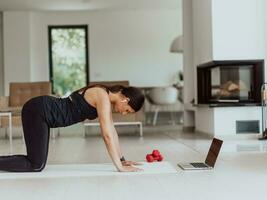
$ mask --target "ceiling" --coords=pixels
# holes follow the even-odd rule
[[[0,10],[3,11],[63,11],[94,10],[101,10],[105,9],[114,10],[123,10],[132,9],[143,10],[150,9],[148,10],[171,9],[181,9],[182,0],[0,0]]]

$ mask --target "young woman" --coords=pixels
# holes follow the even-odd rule
[[[49,129],[52,128],[68,126],[85,120],[86,119],[92,120],[98,117],[100,124],[102,134],[106,147],[111,158],[118,171],[125,172],[139,171],[139,169],[133,166],[139,164],[131,161],[126,161],[122,155],[119,143],[118,136],[113,124],[112,115],[112,110],[120,113],[123,115],[130,113],[137,112],[142,106],[144,102],[144,96],[140,90],[134,87],[113,86],[109,87],[102,85],[94,85],[92,86],[88,86],[74,92],[67,98],[58,98],[50,96],[41,96],[33,98],[24,104],[22,111],[22,121],[25,141],[26,145],[27,155],[0,156],[0,170],[12,172],[39,172],[43,170],[46,164],[49,144]]]

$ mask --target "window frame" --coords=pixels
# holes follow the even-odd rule
[[[85,53],[86,51],[85,60],[85,65],[86,81],[86,85],[88,85],[90,81],[89,78],[90,67],[89,60],[89,38],[88,29],[88,25],[84,24],[86,25],[48,25],[48,47],[49,65],[49,79],[51,83],[52,87],[52,92],[54,95],[54,88],[53,71],[52,46],[52,30],[55,29],[76,29],[74,28],[80,29],[84,29],[85,33]]]

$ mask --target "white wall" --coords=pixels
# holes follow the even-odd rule
[[[3,20],[4,26],[3,34],[4,42],[4,66],[5,94],[8,94],[9,87],[9,82],[31,81],[30,60],[30,13],[26,12],[4,12]]]
[[[212,7],[212,16],[213,50],[213,60],[238,59],[263,59],[266,55],[265,48],[267,44],[263,42],[267,35],[263,33],[264,28],[263,24],[263,20],[265,20],[264,13],[266,13],[266,9],[263,9],[263,1],[261,0],[217,0],[213,0]]]
[[[202,107],[198,108],[196,114],[196,124],[197,130],[203,133],[207,134],[211,136],[232,136],[236,135],[236,121],[258,120],[260,123],[259,122],[260,131],[260,133],[262,128],[261,119],[261,107],[250,106],[248,107],[214,107],[216,108]]]
[[[0,13],[0,96],[3,95],[4,95],[4,73],[3,52],[3,15],[1,11]]]
[[[194,45],[193,52],[193,58],[194,72],[195,88],[194,86],[195,92],[194,90],[195,96],[195,102],[197,102],[197,81],[196,70],[198,65],[212,60],[213,59],[213,55],[212,32],[212,20],[211,22],[212,16],[211,10],[212,6],[212,0],[193,0],[193,47]]]
[[[183,30],[185,39],[184,40],[184,60],[185,64],[184,71],[185,75],[184,88],[184,94],[185,110],[184,115],[185,127],[192,127],[200,125],[202,128],[206,124],[202,124],[200,120],[202,115],[195,113],[196,108],[193,108],[191,102],[194,99],[197,103],[197,98],[196,67],[198,64],[212,60],[212,35],[211,12],[211,0],[184,0],[183,3],[183,20],[184,26]],[[203,129],[203,132],[207,130],[210,130],[210,127],[208,127]]]
[[[236,133],[236,121],[258,120],[260,123],[259,122],[260,133],[262,129],[261,118],[261,108],[259,107],[249,106],[247,107],[227,107],[221,108],[223,107],[218,107],[213,109],[214,115],[213,113],[214,119],[214,131],[212,132],[205,132],[208,133],[212,133],[215,135],[234,136]]]
[[[172,41],[176,36],[182,34],[182,18],[181,11],[177,10],[137,10],[135,11],[110,11],[80,12],[38,12],[30,13],[4,12],[5,42],[5,58],[8,58],[4,65],[7,71],[6,88],[9,81],[13,81],[17,77],[11,71],[21,72],[23,81],[27,80],[36,81],[49,79],[48,50],[47,25],[89,24],[89,44],[90,78],[91,81],[104,80],[130,80],[131,85],[142,86],[160,86],[172,84],[173,76],[175,72],[182,68],[182,56],[168,52]],[[11,59],[14,50],[20,59]],[[20,60],[26,62],[21,65]],[[28,37],[25,35],[30,35],[30,42]],[[19,48],[23,48],[23,53]],[[18,25],[21,25],[19,30]],[[14,36],[16,38],[14,43]],[[32,74],[27,76],[25,74]]]
[[[213,56],[212,32],[212,20],[211,22],[212,16],[211,10],[212,6],[212,0],[193,0],[193,44],[194,48],[193,52],[194,58],[194,65],[195,67],[199,64],[212,60]]]
[[[198,107],[196,112],[195,115],[196,122],[195,126],[197,131],[211,135],[213,135],[215,130],[215,122],[216,124],[214,117],[214,110],[213,108],[205,107]]]
[[[263,0],[263,4],[262,9],[266,12],[262,12],[264,13],[263,16],[263,36],[264,34],[263,43],[265,48],[264,50],[265,66],[267,66],[267,11],[266,13],[267,7],[267,1],[265,1]],[[267,80],[267,69],[266,69],[267,67],[265,67],[265,83]]]
[[[190,127],[194,127],[195,125],[194,116],[194,112],[190,103],[194,97],[194,93],[195,83],[194,78],[195,68],[193,62],[193,19],[192,12],[193,14],[192,7],[192,0],[184,0],[183,3],[183,63],[184,69],[183,67],[184,79],[184,94],[183,92],[184,98],[184,125],[183,123],[184,128]]]
[[[192,127],[198,123],[195,119],[195,117],[197,121],[200,115],[194,116],[195,108],[192,108],[191,102],[194,98],[196,103],[197,100],[196,66],[202,63],[212,60],[213,56],[212,31],[212,22],[211,18],[212,12],[211,13],[212,4],[212,0],[183,0],[183,24],[184,46],[184,54],[183,52],[184,60],[184,101],[185,105],[184,120],[184,127]]]

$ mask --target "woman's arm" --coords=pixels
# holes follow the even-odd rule
[[[120,158],[121,161],[123,166],[139,165],[143,165],[142,164],[137,162],[126,160],[125,159],[122,154],[121,148],[119,142],[118,134],[114,126],[113,127],[113,134],[114,138],[117,151],[121,159]],[[122,158],[122,156],[124,160],[121,160]]]
[[[97,102],[96,109],[97,107],[98,116],[100,124],[102,135],[109,154],[113,162],[118,170],[122,169],[122,165],[120,160],[120,156],[117,151],[114,138],[112,134],[112,127],[111,108],[110,102],[107,96],[105,94],[100,98],[97,99],[101,99]]]
[[[131,166],[123,166],[120,160],[121,153],[119,148],[118,147],[119,143],[117,146],[118,141],[116,142],[116,137],[114,137],[114,131],[115,129],[113,123],[111,111],[111,106],[109,98],[106,92],[101,90],[98,93],[96,106],[102,134],[103,138],[109,154],[112,160],[118,171],[139,171],[139,169]]]
[[[123,155],[122,154],[121,147],[120,147],[118,135],[116,130],[114,126],[114,124],[112,128],[114,130],[112,130],[115,143],[118,154],[121,159]]]

